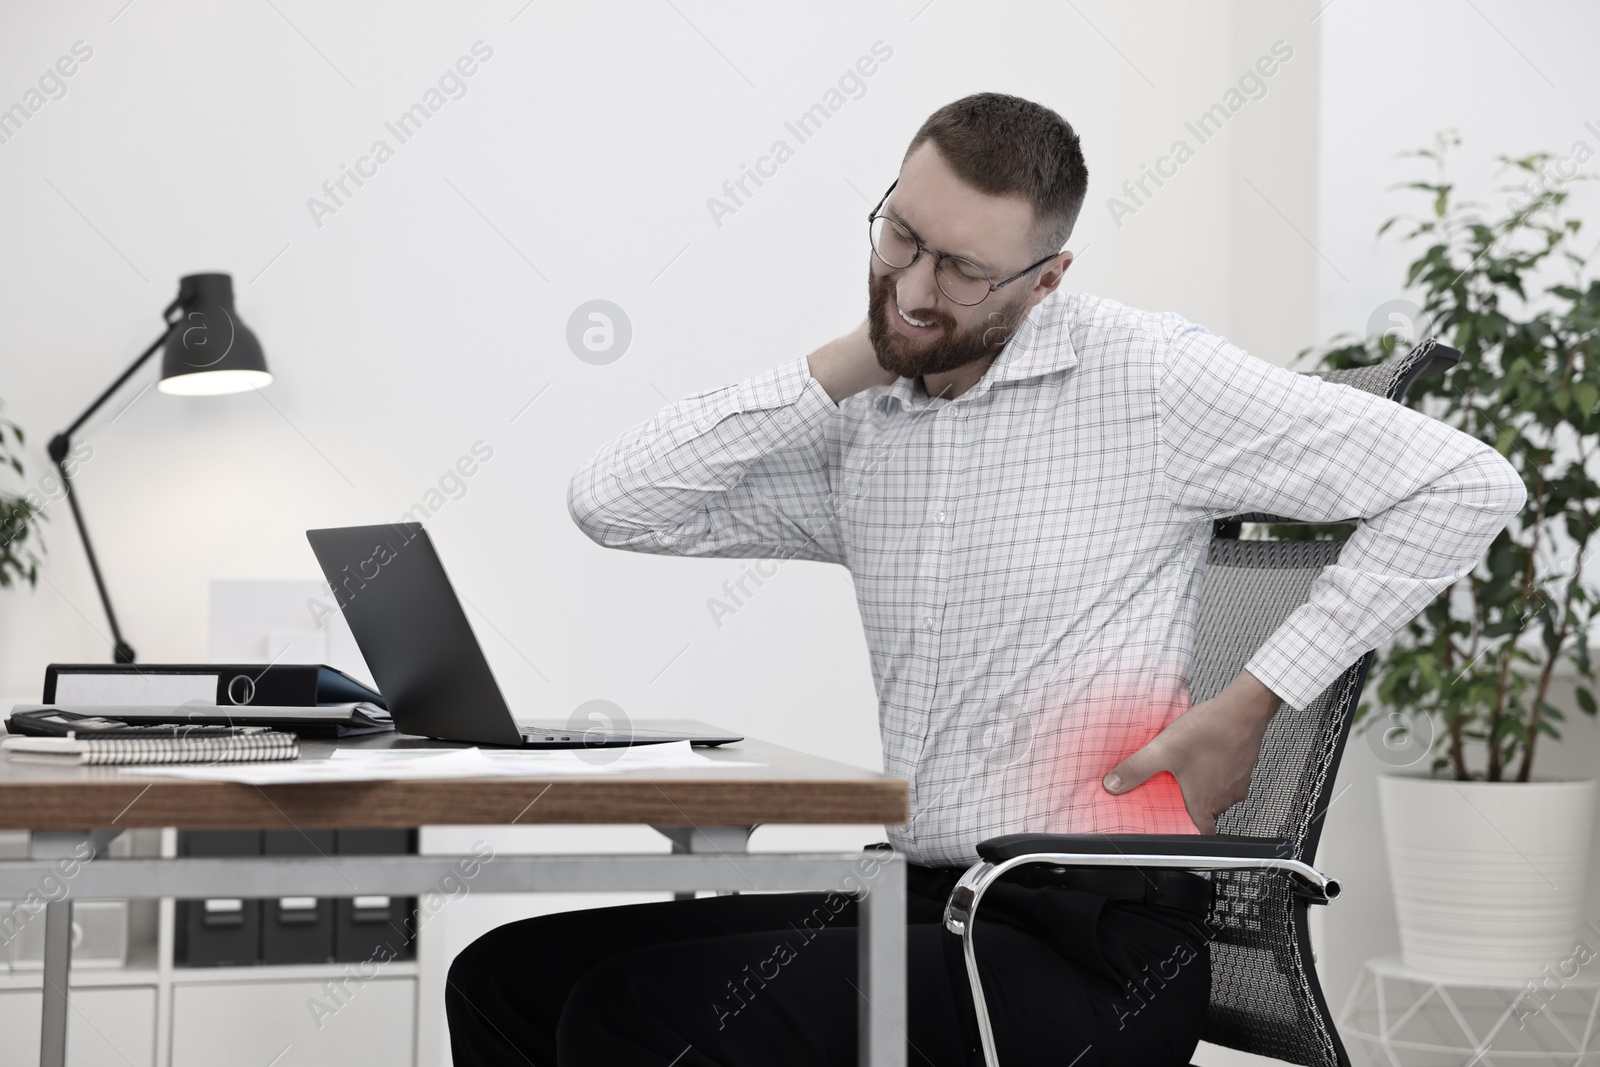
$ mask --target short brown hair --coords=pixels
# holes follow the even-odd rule
[[[1061,249],[1071,234],[1086,196],[1088,176],[1077,133],[1057,112],[1026,99],[998,93],[978,93],[947,104],[930,115],[909,143],[907,157],[925,141],[932,141],[950,167],[967,183],[991,195],[1020,195],[1033,202],[1040,254]]]

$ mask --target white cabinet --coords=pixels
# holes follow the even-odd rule
[[[214,982],[205,984],[174,982],[171,1067],[215,1067],[220,1064],[271,1064],[275,1067],[348,1067],[352,1064],[412,1065],[415,1058],[416,977],[375,977],[364,982],[331,972],[324,980]]]
[[[156,1012],[157,992],[154,986],[72,989],[67,1038],[67,1067],[154,1067],[156,1060]],[[0,991],[0,1067],[33,1067],[38,1063],[42,996],[37,990],[15,989]]]

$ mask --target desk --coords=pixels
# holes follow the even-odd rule
[[[485,825],[641,823],[655,827],[672,841],[672,854],[498,856],[482,864],[473,881],[474,892],[621,890],[841,890],[860,885],[860,1062],[895,1067],[905,1065],[905,868],[893,853],[751,854],[745,846],[755,824],[903,824],[907,817],[907,785],[901,780],[749,739],[705,754],[711,759],[764,764],[716,771],[675,770],[551,778],[423,779],[259,786],[141,776],[106,767],[43,764],[0,755],[0,828],[34,831],[30,860],[0,862],[0,899],[25,899],[50,877],[66,894],[47,904],[40,1064],[64,1067],[73,900],[164,897],[414,895],[432,891],[472,856],[294,857],[105,859],[105,845],[124,829],[147,826],[186,829],[287,829]],[[375,749],[441,746],[438,741],[388,734],[336,742],[304,740],[303,757],[324,758],[337,746]],[[712,729],[698,722],[640,722],[640,729]],[[71,856],[101,857],[72,863]]]

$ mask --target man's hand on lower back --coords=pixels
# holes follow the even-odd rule
[[[1210,700],[1197,704],[1167,725],[1155,738],[1113,768],[1105,777],[1102,785],[1114,794],[1126,793],[1161,771],[1171,771],[1178,783],[1191,819],[1202,834],[1216,833],[1216,816],[1245,798],[1267,725],[1280,704],[1279,698],[1253,675],[1243,671],[1222,692]]]

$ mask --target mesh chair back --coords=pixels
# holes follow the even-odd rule
[[[1245,871],[1214,874],[1211,1004],[1202,1038],[1207,1041],[1314,1067],[1347,1067],[1348,1061],[1336,1036],[1313,966],[1306,921],[1307,899],[1295,894],[1287,877],[1277,872]],[[1216,696],[1297,605],[1306,601],[1311,584],[1326,565],[1336,560],[1341,541],[1256,541],[1215,538],[1210,547],[1190,686],[1195,703]],[[1262,743],[1260,759],[1246,800],[1228,810],[1218,821],[1218,833],[1281,837],[1292,843],[1286,857],[1311,862],[1354,707],[1371,657],[1370,652],[1305,709],[1284,706],[1274,718]]]
[[[1452,367],[1459,361],[1460,351],[1441,344],[1433,338],[1428,338],[1404,354],[1369,366],[1315,372],[1315,376],[1330,382],[1347,385],[1400,402],[1409,388],[1418,379],[1440,373]]]
[[[1286,876],[1271,871],[1216,872],[1214,879],[1211,1003],[1203,1036],[1206,1041],[1313,1067],[1348,1067],[1349,1060],[1336,1033],[1314,969],[1307,923],[1308,899],[1297,894]],[[1295,608],[1304,603],[1321,569],[1337,560],[1343,542],[1236,540],[1240,521],[1288,521],[1261,514],[1219,521],[1209,550],[1190,687],[1196,704],[1218,694]],[[1270,724],[1247,798],[1218,819],[1218,833],[1279,837],[1289,842],[1289,857],[1312,864],[1351,719],[1374,654],[1368,652],[1306,709],[1283,707]],[[1449,369],[1460,353],[1429,339],[1403,355],[1373,366],[1318,372],[1319,377],[1400,401],[1415,379]]]

